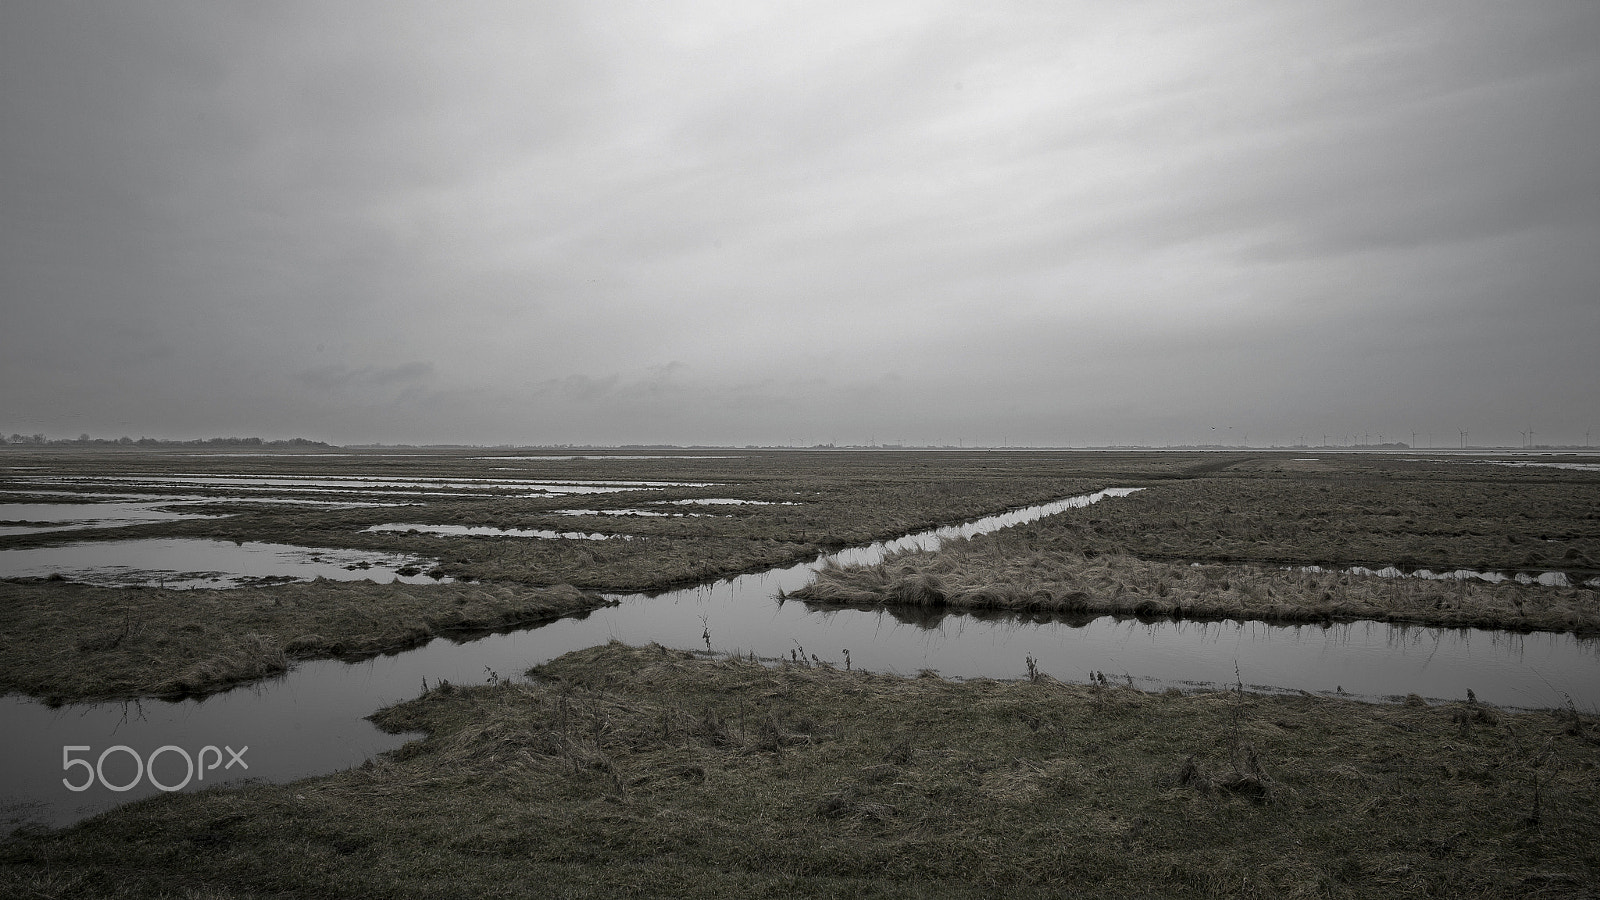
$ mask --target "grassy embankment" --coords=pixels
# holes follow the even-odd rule
[[[1296,622],[1366,619],[1408,623],[1600,634],[1600,592],[1592,588],[1386,578],[1343,574],[1336,569],[1350,566],[1528,571],[1562,571],[1576,584],[1595,575],[1600,558],[1600,479],[1553,470],[1500,473],[1390,460],[1351,460],[1285,473],[1286,461],[1267,458],[1194,480],[1157,483],[1125,499],[923,552],[902,553],[876,566],[827,569],[795,597],[822,604],[1237,619]],[[1321,565],[1334,572],[1286,571],[1290,566]]]
[[[425,586],[321,581],[231,590],[112,589],[73,584],[0,584],[0,692],[21,692],[56,702],[199,695],[284,673],[293,661],[317,658],[361,659],[414,646],[437,637],[508,628],[590,611],[606,603],[600,596],[565,586],[549,588],[452,584]]]
[[[1304,896],[1308,897],[1587,896],[1600,884],[1600,743],[1595,720],[1569,712],[1510,714],[1473,703],[1372,705],[1322,698],[1219,693],[1150,695],[1129,687],[1065,685],[1044,676],[1017,682],[906,679],[828,668],[698,659],[681,652],[614,645],[570,654],[535,670],[537,682],[436,689],[375,716],[385,728],[426,731],[427,737],[362,768],[281,786],[261,785],[163,796],[121,808],[63,831],[19,836],[0,848],[0,894],[33,897],[617,897],[785,897]]]

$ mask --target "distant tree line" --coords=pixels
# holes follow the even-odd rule
[[[258,437],[220,437],[182,441],[142,437],[136,439],[126,436],[115,438],[92,438],[86,432],[75,439],[51,439],[42,434],[25,435],[13,433],[8,437],[0,432],[0,444],[71,447],[212,448],[260,448],[279,449],[324,448],[333,446],[327,443],[298,437],[285,440],[264,440]]]

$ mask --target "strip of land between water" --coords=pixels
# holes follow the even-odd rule
[[[1366,620],[1409,625],[1571,633],[1580,637],[1600,637],[1600,591],[1587,587],[1475,583],[1462,579],[1391,578],[1380,575],[1268,568],[1254,565],[1180,564],[1146,560],[1131,555],[1083,553],[1041,545],[1037,532],[988,535],[968,543],[953,543],[936,552],[909,550],[871,566],[830,566],[821,570],[813,583],[787,596],[819,606],[928,608],[967,611],[1136,616],[1149,619],[1252,620],[1273,623],[1328,623]]]

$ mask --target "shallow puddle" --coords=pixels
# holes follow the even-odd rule
[[[476,461],[571,461],[575,460],[592,461],[676,460],[699,460],[712,459],[716,460],[743,459],[743,456],[712,455],[634,455],[617,454],[613,455],[524,455],[469,457],[468,459]]]
[[[554,510],[552,514],[568,516],[628,516],[651,517],[724,517],[717,514],[682,512],[667,512],[639,509],[618,508],[601,510],[591,509],[574,509]]]
[[[824,561],[871,564],[893,550],[936,547],[945,540],[994,530],[1132,492],[1116,489],[842,552],[808,563],[653,596],[621,595],[618,605],[535,628],[458,643],[442,638],[412,651],[355,664],[327,661],[301,664],[281,679],[196,702],[74,706],[56,710],[18,697],[0,698],[0,808],[57,826],[157,790],[146,784],[119,794],[98,787],[76,794],[62,785],[62,746],[92,747],[90,758],[115,744],[145,756],[168,744],[194,752],[203,746],[249,746],[250,771],[214,773],[216,778],[260,777],[279,782],[349,767],[408,738],[381,734],[362,718],[381,705],[416,696],[424,683],[470,684],[519,675],[532,665],[611,640],[785,659],[804,658],[854,668],[911,675],[928,668],[950,677],[1024,678],[1029,656],[1042,671],[1062,680],[1084,682],[1095,672],[1148,689],[1231,686],[1238,677],[1249,689],[1296,690],[1373,699],[1416,693],[1428,698],[1459,699],[1470,689],[1484,702],[1517,707],[1552,707],[1571,702],[1590,712],[1600,701],[1600,643],[1548,632],[1522,635],[1471,629],[1399,628],[1375,622],[1278,627],[1254,622],[1150,622],[1106,616],[1082,619],[814,608],[773,598],[806,585]],[[177,781],[182,767],[161,779]]]
[[[236,587],[268,581],[305,581],[320,577],[332,580],[368,580],[420,584],[435,583],[435,579],[419,574],[398,574],[402,568],[432,569],[437,562],[406,555],[339,549],[321,549],[251,541],[243,542],[173,538],[85,542],[61,546],[0,550],[0,578],[47,578],[58,575],[67,581],[114,587],[137,585],[180,589]]]
[[[240,491],[326,493],[403,493],[427,496],[470,496],[503,497],[508,490],[524,492],[513,496],[607,493],[635,490],[661,490],[671,487],[711,487],[713,483],[566,479],[540,480],[493,478],[360,476],[221,475],[180,473],[156,475],[47,475],[21,477],[16,483],[54,486],[172,488],[219,487]]]
[[[361,531],[370,533],[389,532],[407,533],[411,532],[442,535],[584,540],[632,539],[632,535],[616,535],[576,532],[558,532],[551,530],[525,529],[508,529],[489,526],[433,525],[398,523],[390,523],[367,527]]]
[[[121,527],[157,522],[216,517],[157,508],[170,503],[164,500],[157,503],[141,502],[67,503],[0,503],[0,535],[14,535],[94,528]]]
[[[789,501],[768,501],[725,498],[692,498],[666,501],[650,501],[655,504],[666,505],[801,505],[797,502]]]
[[[1538,573],[1520,572],[1509,575],[1501,572],[1458,569],[1450,571],[1436,572],[1424,568],[1407,573],[1392,565],[1379,569],[1358,566],[1338,570],[1344,574],[1390,578],[1418,578],[1430,580],[1480,580],[1494,584],[1514,581],[1519,584],[1566,588],[1575,587],[1567,573],[1552,571]],[[1290,570],[1317,573],[1329,571],[1322,566],[1293,566]],[[1583,582],[1583,586],[1600,587],[1600,576]]]
[[[1444,458],[1410,458],[1402,461],[1411,462],[1441,462],[1474,465],[1489,465],[1518,468],[1552,468],[1562,470],[1585,472],[1600,472],[1600,463],[1591,463],[1527,460],[1452,459]],[[1591,452],[1582,455],[1593,455]]]

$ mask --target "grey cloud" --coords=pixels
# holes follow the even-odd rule
[[[581,374],[572,374],[561,378],[547,380],[534,388],[537,393],[547,394],[569,402],[590,403],[611,397],[615,393],[619,379],[617,375],[613,374],[597,378]]]
[[[77,431],[134,417],[139,429],[249,430],[231,415],[344,440],[789,440],[988,431],[1053,442],[1124,433],[1191,435],[1219,418],[1300,423],[1304,415],[1469,417],[1524,405],[1538,415],[1577,421],[1597,414],[1580,386],[1600,381],[1595,355],[1574,349],[1594,329],[1600,176],[1590,160],[1600,132],[1600,15],[1592,4],[1413,6],[1358,1],[1310,7],[1151,2],[1099,7],[811,4],[680,7],[539,4],[7,5],[0,8],[0,299],[0,410]]]
[[[297,374],[297,379],[310,387],[329,391],[353,388],[386,388],[398,386],[410,387],[431,380],[434,375],[434,366],[429,362],[413,361],[394,366],[384,367],[367,366],[356,369],[340,364],[329,364],[304,370]]]
[[[573,373],[559,378],[547,379],[534,387],[535,394],[566,402],[587,404],[610,403],[625,405],[656,400],[682,393],[686,389],[680,378],[690,368],[677,360],[665,364],[650,366],[629,376],[614,372],[601,376]]]

